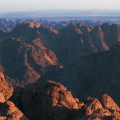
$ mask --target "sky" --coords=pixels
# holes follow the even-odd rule
[[[120,9],[120,0],[0,0],[0,12],[7,12],[24,11],[35,11],[42,10],[59,9]]]

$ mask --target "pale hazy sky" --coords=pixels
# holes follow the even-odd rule
[[[0,0],[0,12],[5,12],[22,11],[30,11],[41,10],[58,9],[120,9],[120,0]]]

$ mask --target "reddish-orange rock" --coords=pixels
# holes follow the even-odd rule
[[[5,100],[12,96],[13,90],[12,86],[7,82],[6,81],[3,74],[1,72],[0,74],[0,120],[28,120],[20,110],[16,107],[14,103],[8,100]]]
[[[88,97],[82,102],[84,102],[84,106],[83,107],[82,106],[83,112],[76,115],[77,116],[72,119],[73,120],[120,120],[120,110],[119,112],[120,107],[117,106],[117,105],[109,95],[105,94],[99,99],[101,100],[99,100],[95,98]]]
[[[39,83],[29,84],[24,88],[16,88],[14,94],[11,99],[13,100],[13,101],[22,111],[30,120],[49,120],[47,119],[56,120],[66,120],[72,115],[71,113],[75,110],[81,108],[82,105],[79,104],[83,104],[82,103],[72,97],[71,92],[66,90],[66,86],[65,88],[62,84],[51,81],[46,81],[42,83]]]
[[[106,94],[105,94],[99,99],[88,97],[81,102],[77,98],[73,98],[71,92],[66,90],[66,86],[65,88],[62,84],[55,82],[49,80],[42,83],[37,83],[29,84],[24,88],[16,88],[13,95],[11,99],[27,117],[31,120],[56,120],[120,120],[120,113],[119,109],[120,109],[110,96],[109,96]]]
[[[5,99],[2,93],[0,91],[0,103],[4,103],[5,101]]]
[[[15,106],[13,102],[7,100],[6,102],[2,103],[0,103],[0,120],[28,120],[20,110]]]
[[[0,90],[3,95],[5,99],[9,99],[12,95],[13,91],[13,87],[6,81],[3,74],[1,72],[0,75]]]
[[[105,94],[100,98],[100,100],[104,108],[114,113],[115,112],[120,112],[120,108],[109,95]]]

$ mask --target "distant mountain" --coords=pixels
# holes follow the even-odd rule
[[[23,11],[9,12],[0,14],[0,17],[17,18],[31,18],[29,19],[33,18],[48,17],[60,17],[65,18],[67,16],[68,18],[72,17],[76,18],[74,17],[86,17],[86,18],[90,17],[90,16],[95,18],[99,16],[100,17],[113,17],[120,16],[120,10],[118,9],[115,10],[111,9],[90,9],[86,10],[82,9],[50,9],[52,10],[47,10],[31,11]]]
[[[81,57],[95,53],[109,50],[109,48],[119,41],[120,41],[120,28],[117,24],[110,25],[106,23],[100,26],[100,25],[95,26],[95,27],[81,23],[76,24],[72,22],[71,24],[64,28],[59,30],[55,30],[50,27],[47,27],[38,23],[30,22],[23,22],[25,23],[21,23],[17,24],[15,28],[9,33],[5,33],[5,32],[1,30],[0,33],[0,55],[1,57],[0,62],[1,68],[0,66],[0,71],[4,73],[6,77],[6,80],[10,82],[13,85],[25,85],[29,83],[30,82],[34,82],[43,75],[48,72],[52,72],[72,64],[80,57]]]
[[[81,22],[88,25],[94,26],[98,24],[100,24],[100,25],[104,23],[105,22],[98,21],[94,22],[90,20],[77,20],[63,21],[58,22],[54,21],[44,20],[37,19],[39,20],[29,19],[25,20],[21,19],[17,19],[16,21],[9,20],[5,18],[6,19],[0,19],[0,29],[1,29],[6,32],[11,32],[16,25],[20,23],[26,22],[30,22],[31,21],[35,23],[36,22],[37,22],[41,25],[45,25],[46,27],[50,27],[54,29],[61,29],[67,26],[71,23],[73,22],[76,23],[80,23]],[[106,21],[110,24],[112,24],[112,22],[108,21]]]

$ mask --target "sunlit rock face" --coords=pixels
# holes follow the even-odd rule
[[[50,80],[42,83],[37,83],[29,84],[24,88],[16,88],[13,95],[11,99],[27,117],[28,118],[31,120],[39,120],[37,119],[44,120],[51,120],[49,119],[56,120],[82,120],[80,119],[87,120],[92,120],[94,117],[94,120],[97,120],[102,119],[100,120],[109,119],[114,120],[118,119],[119,120],[120,114],[120,109],[119,107],[113,100],[109,95],[105,94],[99,99],[88,97],[84,99],[84,100],[80,102],[78,98],[73,98],[71,91],[67,91],[65,87],[61,84],[57,82],[51,81]]]
[[[23,116],[25,115],[16,107],[14,103],[8,100],[7,99],[4,103],[0,103],[0,120],[30,120],[25,117],[27,116]]]
[[[79,102],[79,100],[76,101],[71,94],[71,92],[66,90],[66,86],[65,88],[62,84],[51,81],[45,81],[47,82],[39,83],[29,84],[24,88],[16,88],[14,92],[14,94],[11,99],[17,106],[19,106],[23,113],[31,120],[35,119],[36,120],[40,119],[43,120],[49,120],[47,119],[58,120],[56,119],[64,120],[68,119],[74,109],[79,109],[84,104],[81,102]]]
[[[76,117],[71,120],[120,120],[120,108],[113,100],[109,95],[105,94],[99,99],[89,97],[85,98],[83,102],[84,104],[83,109],[84,109],[83,111],[85,112],[79,113],[78,113]]]
[[[0,75],[0,94],[4,96],[2,97],[1,98],[2,101],[3,97],[6,99],[8,99],[12,96],[13,90],[13,86],[12,88],[11,84],[8,83],[5,79],[3,74],[1,72]],[[4,101],[4,100],[3,99],[3,101]]]
[[[0,74],[0,120],[28,120],[20,110],[16,107],[14,103],[8,100],[12,95],[13,91],[13,87],[7,82],[6,81],[3,74],[1,72]]]

